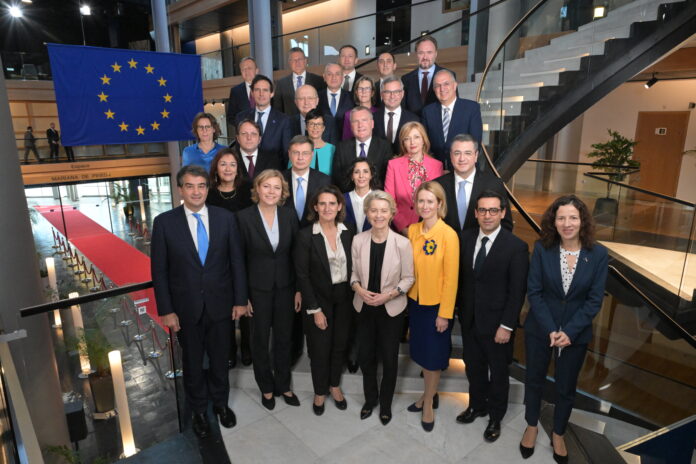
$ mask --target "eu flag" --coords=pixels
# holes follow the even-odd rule
[[[62,135],[62,142],[65,146],[159,142],[192,139],[191,124],[195,115],[203,109],[200,56],[94,47],[48,44],[49,53]]]

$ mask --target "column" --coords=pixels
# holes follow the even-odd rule
[[[271,15],[270,0],[248,0],[249,9],[250,31],[250,40],[254,54],[260,73],[272,79],[273,77],[273,68],[271,24]]]

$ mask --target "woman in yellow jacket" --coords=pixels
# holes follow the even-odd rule
[[[457,290],[459,263],[459,241],[457,233],[443,221],[447,209],[444,189],[436,182],[425,182],[416,189],[414,195],[418,213],[423,220],[408,227],[408,237],[412,245],[414,257],[415,282],[408,293],[408,306],[410,337],[410,354],[413,360],[423,368],[424,384],[424,392],[420,399],[407,409],[412,412],[422,412],[422,428],[429,433],[434,427],[434,408],[437,408],[437,390],[441,370],[448,366],[451,340],[451,327]]]

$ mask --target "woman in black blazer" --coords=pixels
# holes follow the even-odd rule
[[[345,203],[343,195],[337,187],[329,185],[318,189],[310,201],[309,206],[311,225],[300,230],[294,252],[294,257],[298,283],[302,296],[305,312],[303,320],[311,366],[311,370],[314,392],[313,410],[316,415],[323,414],[326,394],[331,393],[337,408],[345,411],[347,404],[339,385],[345,358],[352,312],[351,304],[352,294],[349,285],[351,270],[351,246],[354,233],[342,223],[345,217]]]
[[[251,346],[255,379],[262,393],[262,403],[269,411],[275,407],[275,396],[282,394],[286,404],[299,407],[299,400],[291,390],[290,355],[291,337],[294,313],[300,310],[301,302],[300,294],[296,290],[295,272],[292,262],[292,251],[299,225],[293,209],[283,208],[282,204],[289,195],[289,188],[280,171],[268,169],[255,176],[252,200],[258,204],[242,210],[237,215],[245,255],[250,302],[248,312],[251,317]],[[271,365],[268,347],[271,330],[273,334],[273,367]]]
[[[543,388],[551,357],[555,360],[555,395],[556,399],[552,438],[553,456],[556,463],[567,463],[568,456],[563,436],[572,410],[578,376],[584,361],[588,343],[592,335],[592,321],[601,308],[608,269],[607,248],[594,242],[594,221],[586,205],[574,195],[566,195],[555,200],[542,217],[540,240],[535,244],[528,276],[528,298],[530,309],[524,326],[527,367],[525,389],[526,420],[528,424],[520,444],[520,452],[525,459],[532,455],[538,431],[538,422]]]

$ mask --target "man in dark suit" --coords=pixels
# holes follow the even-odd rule
[[[324,82],[321,76],[307,72],[307,68],[308,60],[303,50],[297,46],[290,49],[288,63],[292,72],[291,74],[282,78],[276,82],[276,91],[273,100],[273,108],[290,116],[298,115],[298,110],[295,104],[295,94],[299,87],[308,84],[319,90],[324,87]]]
[[[48,130],[47,128],[46,135],[49,146],[50,152],[50,159],[54,159],[57,161],[59,158],[59,146],[60,137],[58,132],[55,128],[55,123],[51,122]]]
[[[237,123],[247,119],[255,121],[259,126],[261,133],[261,137],[260,149],[273,154],[279,159],[283,159],[288,148],[288,144],[291,138],[290,131],[290,121],[288,116],[271,107],[270,103],[274,93],[274,87],[272,81],[267,77],[263,75],[257,75],[252,82],[252,91],[256,105],[254,109],[242,112],[237,115]]]
[[[373,164],[380,182],[383,183],[386,172],[387,164],[393,153],[391,145],[386,139],[379,137],[373,137],[374,120],[371,110],[361,106],[352,109],[350,113],[351,128],[355,137],[339,143],[333,158],[332,171],[333,184],[339,187],[342,192],[348,192],[351,188],[350,176],[347,171],[354,159],[360,157],[365,158]]]
[[[238,168],[240,175],[253,179],[265,169],[276,169],[283,170],[282,160],[275,154],[258,149],[261,140],[260,133],[260,129],[257,123],[251,120],[242,120],[237,127],[237,145],[234,149],[238,151],[244,164]]]
[[[446,194],[447,212],[445,222],[456,231],[460,231],[478,226],[475,216],[475,205],[473,201],[482,192],[486,190],[492,190],[507,198],[507,193],[503,182],[489,171],[481,171],[475,168],[479,154],[478,144],[474,138],[467,134],[458,134],[453,140],[450,150],[450,162],[452,171],[434,180],[441,184]],[[510,208],[506,205],[506,213],[502,218],[502,226],[506,229],[512,231],[513,226]]]
[[[399,135],[402,126],[408,122],[420,122],[420,118],[415,114],[403,108],[401,104],[403,97],[403,85],[400,79],[393,76],[388,76],[381,83],[382,88],[381,93],[383,104],[374,115],[374,131],[375,135],[382,137],[392,144],[392,150],[393,154],[400,154],[401,150]]]
[[[297,89],[295,96],[295,104],[300,113],[290,117],[291,125],[291,136],[300,135],[307,135],[306,128],[306,116],[308,112],[318,107],[319,99],[317,91],[312,85],[305,85]],[[323,140],[335,146],[338,138],[335,129],[335,121],[329,112],[323,113],[325,129],[323,135]]]
[[[379,74],[379,79],[375,81],[375,100],[378,102],[382,101],[381,94],[381,87],[384,80],[390,76],[395,76],[395,72],[397,68],[396,58],[391,52],[383,52],[378,56],[377,67]]]
[[[435,63],[437,56],[437,42],[435,38],[431,36],[423,36],[416,43],[415,47],[418,60],[418,68],[417,68],[402,76],[405,92],[405,107],[410,111],[420,116],[424,106],[437,101],[432,84],[435,74],[441,70],[446,69]]]
[[[483,435],[486,441],[493,442],[500,438],[502,420],[507,410],[509,383],[508,366],[512,359],[513,344],[511,335],[517,326],[520,311],[525,300],[527,276],[529,263],[528,244],[501,227],[501,220],[506,214],[506,198],[495,191],[484,191],[477,197],[475,214],[479,227],[465,230],[462,234],[460,252],[459,315],[462,331],[463,351],[470,396],[468,408],[457,417],[457,422],[467,424],[479,417],[489,416],[489,423]]]
[[[358,54],[357,49],[352,45],[348,44],[342,46],[339,50],[339,63],[342,70],[342,84],[341,82],[342,89],[354,94],[355,90],[355,85],[357,81],[363,75],[355,70],[355,66],[358,60]]]
[[[450,169],[449,160],[450,146],[454,137],[458,134],[470,134],[480,145],[482,134],[482,122],[479,104],[473,101],[457,97],[456,90],[457,84],[453,74],[447,70],[443,70],[436,73],[433,85],[438,101],[423,107],[422,120],[427,131],[431,146],[431,153]]]
[[[328,63],[325,67],[323,76],[326,84],[326,90],[319,91],[319,109],[324,113],[329,113],[334,119],[334,132],[338,140],[343,131],[345,113],[355,106],[351,92],[341,89],[342,75],[341,67],[335,63]]]
[[[312,141],[307,136],[299,135],[292,138],[288,154],[292,168],[284,171],[283,174],[290,188],[290,195],[284,204],[285,207],[292,208],[296,211],[300,224],[300,228],[304,227],[310,224],[307,218],[309,201],[317,189],[322,186],[331,184],[331,178],[319,171],[309,167],[313,156],[314,147]]]
[[[240,62],[239,67],[243,82],[231,88],[226,107],[226,118],[228,122],[228,131],[229,137],[234,137],[234,132],[236,125],[236,117],[240,112],[252,109],[255,105],[253,94],[251,90],[251,84],[254,78],[258,73],[258,68],[254,59],[250,57],[244,57]]]
[[[232,318],[236,319],[247,312],[247,292],[245,268],[235,216],[226,210],[205,204],[209,186],[208,173],[199,165],[187,165],[177,173],[177,183],[183,204],[156,217],[152,228],[151,271],[158,312],[163,325],[178,333],[183,352],[184,388],[187,401],[193,412],[193,431],[202,439],[211,433],[206,417],[208,402],[212,400],[214,412],[224,427],[231,428],[236,424],[236,417],[228,405],[229,386],[228,373],[229,337]],[[202,368],[205,354],[210,359],[207,371]]]

